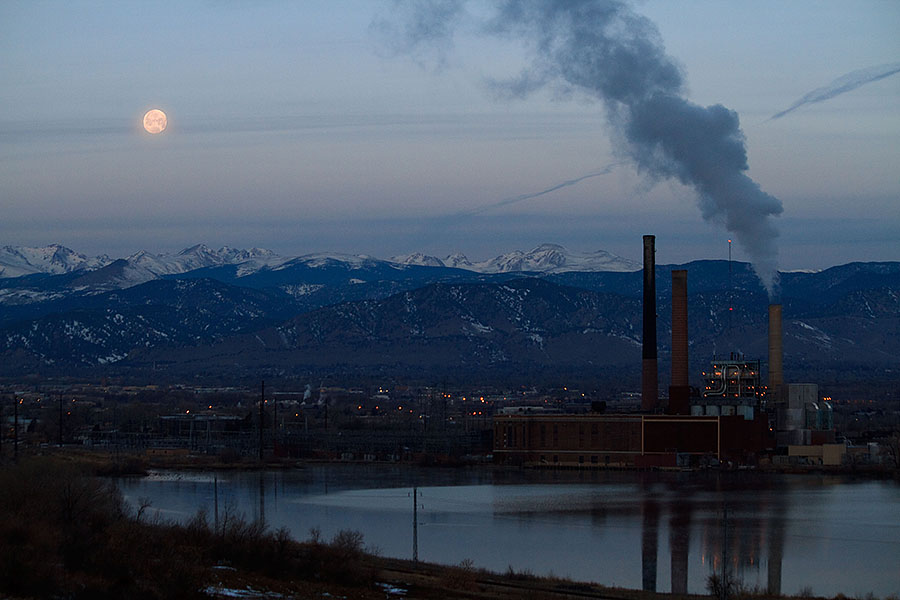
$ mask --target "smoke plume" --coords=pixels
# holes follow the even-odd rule
[[[769,120],[778,119],[805,105],[817,103],[825,101],[847,92],[854,90],[866,84],[883,79],[900,72],[900,63],[891,63],[854,71],[839,77],[827,85],[811,91],[803,96],[788,108],[771,116]]]
[[[703,107],[686,100],[682,71],[665,52],[656,26],[620,0],[511,0],[479,6],[479,12],[466,12],[463,2],[402,2],[395,14],[406,23],[392,29],[398,36],[393,45],[419,57],[430,47],[445,51],[451,46],[454,29],[460,22],[475,23],[479,32],[524,42],[530,53],[530,65],[509,80],[490,82],[496,92],[521,98],[548,86],[569,93],[583,93],[601,101],[623,154],[635,164],[639,172],[655,180],[673,178],[696,189],[703,218],[723,225],[746,251],[764,285],[772,294],[777,272],[777,232],[772,217],[782,213],[781,201],[762,191],[745,173],[748,169],[744,140],[737,113],[720,105]],[[442,15],[453,16],[442,22]]]

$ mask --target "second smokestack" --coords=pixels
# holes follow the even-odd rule
[[[671,274],[672,278],[672,336],[671,359],[671,384],[669,390],[669,414],[690,414],[689,362],[688,357],[688,320],[687,297],[687,270],[673,270]]]
[[[657,408],[658,400],[658,375],[657,350],[655,268],[655,235],[643,235],[643,326],[642,359],[642,397],[641,406],[643,411],[653,411]]]

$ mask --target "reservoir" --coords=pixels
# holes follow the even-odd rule
[[[306,540],[315,527],[326,541],[343,528],[363,532],[365,545],[385,556],[413,558],[414,547],[420,560],[455,565],[465,560],[489,570],[552,575],[613,586],[669,592],[705,593],[708,575],[722,572],[723,564],[746,586],[787,594],[810,591],[817,595],[884,596],[900,594],[900,485],[896,481],[853,479],[839,476],[738,473],[682,473],[590,471],[507,471],[490,469],[424,469],[407,466],[337,464],[276,471],[156,472],[145,478],[118,480],[118,485],[131,505],[150,500],[149,514],[180,522],[205,509],[211,523],[227,513],[263,520],[270,529],[287,528],[296,539]]]

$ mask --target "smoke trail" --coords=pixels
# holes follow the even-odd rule
[[[586,180],[608,174],[616,167],[621,165],[621,163],[612,163],[598,171],[587,174],[573,179],[567,180],[540,191],[532,193],[524,194],[508,198],[470,210],[458,213],[453,216],[470,216],[477,215],[492,209],[506,206],[542,196],[551,193],[560,189],[574,185]]]
[[[776,228],[771,217],[782,213],[781,201],[766,193],[744,173],[748,170],[744,138],[736,113],[720,105],[702,107],[685,100],[682,72],[665,52],[655,25],[619,0],[511,0],[487,6],[495,12],[481,19],[481,32],[523,41],[531,52],[531,64],[513,79],[490,84],[496,91],[522,97],[548,86],[561,86],[565,91],[586,93],[604,103],[607,117],[623,153],[634,162],[640,172],[654,179],[674,178],[696,189],[703,218],[724,225],[748,254],[763,284],[772,294],[777,272]],[[408,25],[400,30],[403,46],[414,55],[435,42],[443,49],[449,48],[454,27],[434,27],[437,16],[428,2],[401,3],[397,13],[410,24],[427,23],[428,27]],[[453,25],[477,17],[472,13],[460,17],[464,10],[460,3],[452,3]]]
[[[854,90],[866,84],[883,79],[900,72],[900,63],[891,63],[853,71],[838,78],[827,85],[816,89],[804,95],[788,108],[771,116],[768,120],[778,119],[807,104],[812,104],[825,101],[847,92]]]

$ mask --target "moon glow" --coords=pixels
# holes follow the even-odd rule
[[[167,125],[167,119],[166,115],[162,110],[156,109],[152,109],[145,114],[143,118],[143,126],[146,131],[151,134],[158,134],[165,130]]]

